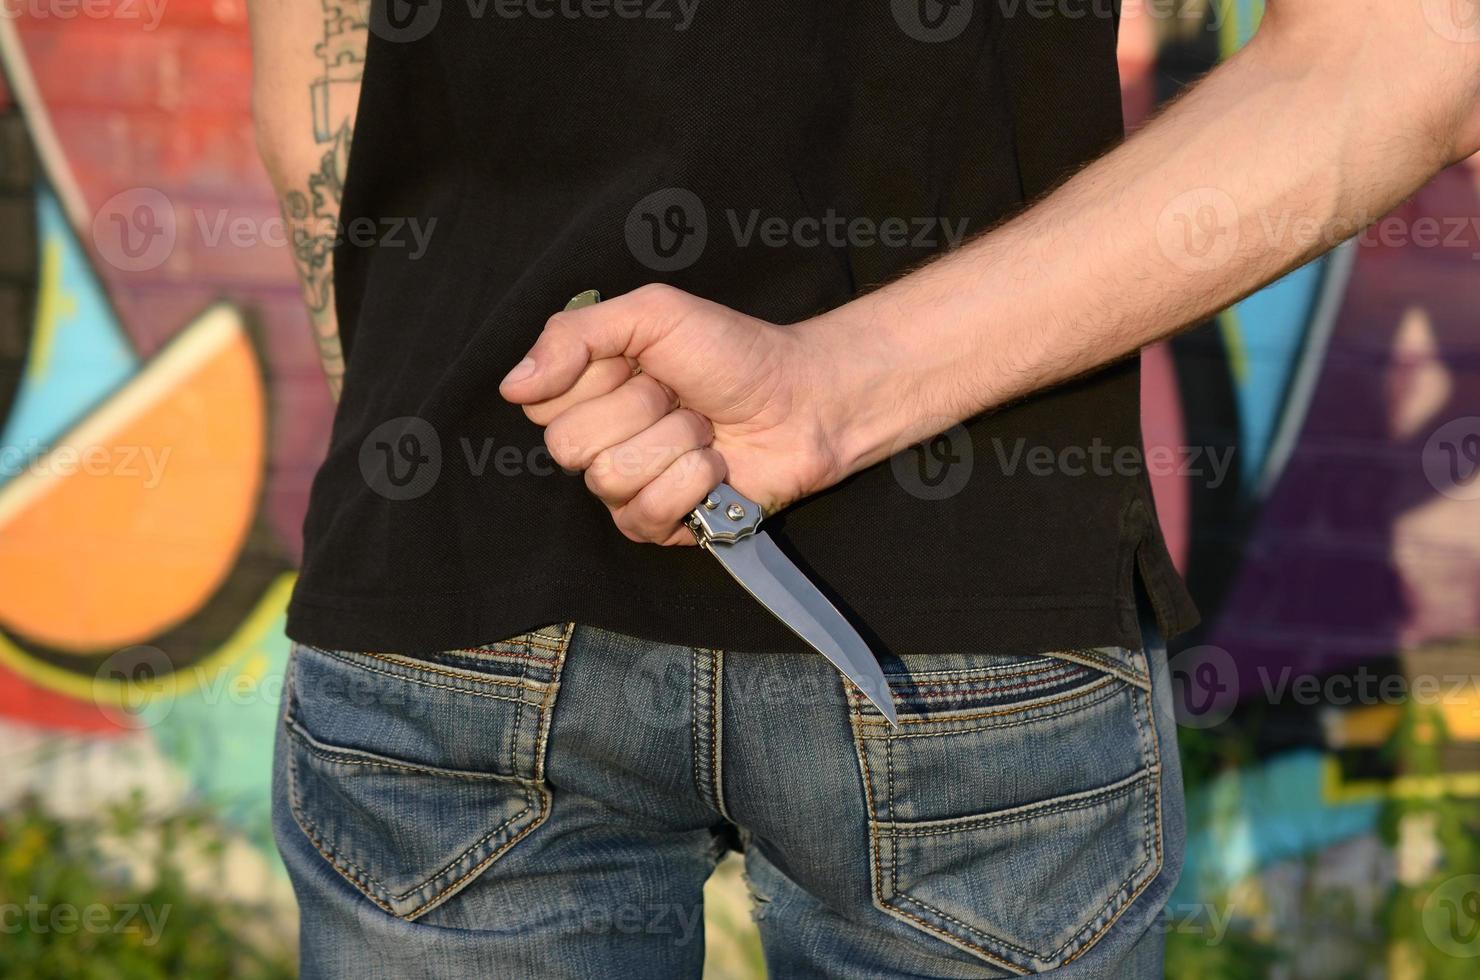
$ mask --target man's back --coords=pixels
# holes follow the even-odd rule
[[[672,17],[534,18],[520,5],[506,18],[449,3],[426,31],[417,20],[372,34],[342,217],[347,236],[334,255],[348,378],[328,458],[314,489],[289,634],[320,646],[433,651],[571,619],[656,639],[742,649],[806,649],[704,556],[691,549],[647,549],[623,538],[577,477],[560,472],[541,447],[542,433],[489,385],[532,344],[546,318],[587,287],[612,296],[660,280],[762,319],[788,324],[836,306],[986,229],[1119,136],[1113,23],[974,17],[910,21],[911,6],[799,4],[706,4]],[[967,651],[1136,642],[1131,565],[1141,557],[1171,631],[1190,625],[1192,611],[1160,543],[1140,459],[1137,368],[1129,362],[968,424],[799,504],[767,526],[882,648]],[[423,252],[399,226],[428,228]]]

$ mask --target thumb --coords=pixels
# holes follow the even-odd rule
[[[500,383],[500,393],[507,401],[517,404],[531,404],[560,396],[572,387],[590,362],[603,358],[622,356],[636,358],[644,344],[643,335],[650,332],[641,325],[650,320],[643,305],[635,299],[642,289],[597,305],[565,310],[550,318],[533,346]]]

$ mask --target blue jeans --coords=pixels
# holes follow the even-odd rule
[[[562,625],[478,648],[419,658],[295,647],[277,748],[274,797],[276,836],[301,905],[303,976],[483,978],[699,977],[704,959],[702,885],[728,848],[742,847],[769,972],[774,977],[1003,977],[1051,972],[1061,979],[1161,977],[1161,910],[1178,875],[1184,838],[1180,776],[1164,651],[1099,648],[1043,655],[905,655],[885,662],[902,721],[895,731],[821,657],[690,649],[648,642],[580,625]]]

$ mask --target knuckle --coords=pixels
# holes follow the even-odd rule
[[[583,479],[588,491],[601,499],[609,495],[608,477],[604,471],[599,468],[600,457],[598,456],[591,466],[584,473]]]
[[[537,345],[553,353],[559,360],[577,356],[583,356],[587,349],[582,322],[577,316],[577,311],[563,311],[555,314],[547,320],[544,330],[537,341]]]
[[[524,413],[529,420],[537,425],[548,427],[559,414],[559,409],[555,406],[542,403],[524,406]]]
[[[632,293],[632,297],[644,305],[654,309],[661,309],[669,306],[679,301],[685,294],[680,290],[666,283],[652,282],[639,287]]]
[[[633,370],[627,358],[620,356],[599,359],[593,363],[590,369],[597,387],[608,391],[615,388],[633,376]]]
[[[603,499],[615,496],[620,487],[620,473],[612,453],[608,450],[599,453],[592,459],[584,475],[585,484],[590,492]]]
[[[694,451],[693,467],[698,477],[707,484],[706,491],[725,479],[727,475],[727,466],[722,455],[711,447],[706,446]]]
[[[574,331],[572,312],[566,311],[561,311],[550,316],[545,323],[544,332],[548,336],[558,338],[568,335]]]
[[[578,449],[569,430],[569,424],[560,419],[556,419],[545,429],[545,444],[552,458],[559,465],[566,468],[576,468],[581,461]]]
[[[647,322],[649,330],[655,335],[661,335],[675,329],[700,302],[697,298],[675,287],[662,283],[648,283],[629,294],[633,300],[635,313]]]
[[[650,533],[655,533],[671,522],[669,512],[671,508],[667,500],[656,494],[649,493],[639,496],[634,502],[636,523],[644,530]]]
[[[614,520],[620,532],[630,540],[640,543],[650,543],[653,539],[651,534],[634,513],[634,505],[629,505],[614,512]]]
[[[714,436],[713,424],[707,417],[690,409],[679,409],[677,413],[683,416],[685,430],[691,437],[695,446],[700,447],[707,446],[712,440]]]
[[[676,404],[676,395],[668,388],[649,375],[643,374],[633,378],[629,383],[634,385],[642,405],[651,412],[667,414]]]

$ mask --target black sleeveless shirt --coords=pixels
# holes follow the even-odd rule
[[[611,296],[658,280],[773,322],[792,323],[841,304],[1018,210],[1121,136],[1113,11],[1010,8],[997,3],[632,0],[377,0],[342,206],[344,236],[335,253],[338,316],[348,369],[327,457],[312,487],[302,572],[289,610],[289,635],[316,646],[416,653],[489,642],[556,621],[578,621],[649,639],[733,650],[806,650],[700,549],[638,545],[625,539],[579,477],[552,466],[540,430],[498,395],[497,383],[533,343],[548,316],[586,288]],[[881,651],[1024,651],[1139,643],[1134,594],[1139,570],[1167,635],[1190,627],[1196,615],[1162,543],[1140,457],[1138,364],[1131,360],[957,427],[768,520],[770,533]]]

